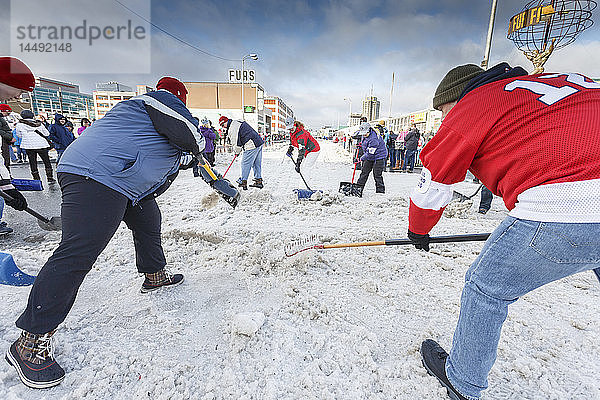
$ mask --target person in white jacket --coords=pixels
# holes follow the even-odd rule
[[[47,138],[50,134],[41,122],[34,119],[34,113],[30,110],[23,110],[21,113],[21,118],[16,126],[16,135],[21,138],[21,148],[25,150],[28,158],[31,172],[33,179],[40,180],[40,176],[37,164],[37,156],[39,155],[44,164],[48,183],[54,183],[56,182],[53,176],[53,169],[50,161],[48,152],[50,147]]]

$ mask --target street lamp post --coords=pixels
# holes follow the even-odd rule
[[[241,100],[242,118],[242,122],[245,118],[244,99],[244,64],[246,59],[258,60],[258,58],[257,54],[253,53],[246,55],[242,58],[241,83]]]
[[[351,98],[344,98],[345,101],[349,101],[349,117],[348,126],[351,126],[352,107],[352,102]]]

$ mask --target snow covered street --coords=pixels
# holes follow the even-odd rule
[[[158,199],[163,218],[163,244],[170,271],[183,273],[186,279],[179,287],[142,295],[139,291],[143,278],[136,272],[132,238],[124,222],[85,280],[72,311],[56,333],[56,357],[67,373],[63,384],[46,391],[27,389],[6,362],[0,369],[0,399],[216,399],[447,399],[445,391],[422,367],[418,348],[423,339],[432,338],[449,350],[458,314],[464,274],[484,243],[433,244],[429,253],[402,246],[310,251],[286,258],[284,244],[315,234],[328,243],[406,238],[408,219],[408,196],[419,175],[384,172],[386,194],[376,194],[371,176],[361,199],[337,194],[339,181],[350,181],[352,170],[350,157],[339,144],[321,140],[322,153],[309,180],[311,187],[326,192],[320,201],[298,201],[292,190],[305,187],[290,161],[284,155],[287,143],[265,149],[263,163],[264,189],[248,188],[234,211],[201,180],[192,176],[191,170],[182,171],[172,187]],[[540,288],[511,305],[485,399],[600,399],[600,285],[591,271]],[[507,214],[501,199],[496,197],[487,216],[476,213],[479,195],[472,202],[451,203],[431,235],[491,232]],[[16,228],[9,245],[16,262],[24,271],[35,275],[60,241],[60,232],[41,232],[20,237]],[[4,352],[20,333],[13,323],[25,307],[29,288],[0,286],[0,347]],[[233,155],[217,153],[217,170],[224,172]],[[468,196],[477,189],[477,184],[462,182],[457,189]],[[239,175],[240,162],[236,161],[226,177],[233,182]],[[9,208],[5,220],[31,218]]]

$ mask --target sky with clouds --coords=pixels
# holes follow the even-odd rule
[[[481,0],[350,0],[342,1],[210,0],[189,1],[177,0],[151,0],[151,19],[154,24],[201,49],[224,58],[237,59],[248,53],[258,53],[260,60],[246,63],[247,67],[256,70],[257,80],[269,95],[277,95],[293,108],[298,118],[313,128],[346,122],[351,100],[353,112],[360,112],[362,99],[371,92],[380,99],[382,117],[390,113],[390,93],[393,72],[396,77],[391,105],[391,114],[396,115],[429,107],[435,88],[445,73],[454,66],[467,63],[479,64],[483,58],[492,1]],[[92,92],[95,82],[114,80],[130,85],[145,83],[152,85],[163,75],[175,76],[186,81],[227,81],[227,69],[241,67],[240,63],[207,56],[180,43],[159,30],[152,28],[150,72],[98,74],[82,73],[55,73],[48,77],[79,83],[82,91]],[[600,77],[600,31],[596,24],[579,36],[575,42],[552,55],[546,66],[546,71],[580,72],[592,77]],[[498,5],[490,59],[490,65],[503,61],[532,70],[531,64],[506,37],[509,18],[523,9],[527,2],[522,0],[498,0]],[[138,18],[113,0],[102,0],[103,12],[128,14],[134,21]],[[9,13],[1,13],[0,37],[11,37]],[[4,39],[0,44],[0,53],[8,54],[11,46]],[[5,10],[10,9],[10,0],[0,0],[0,6]],[[71,7],[60,7],[62,15],[68,17]],[[30,65],[33,70],[43,69],[43,65]],[[120,62],[115,48],[114,63]],[[78,1],[61,0],[66,1],[77,7]],[[48,23],[52,23],[53,15],[48,14]]]

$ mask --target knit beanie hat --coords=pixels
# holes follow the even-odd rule
[[[9,86],[26,91],[32,91],[35,86],[35,79],[30,69],[21,61],[13,57],[0,57],[0,82]]]
[[[162,89],[166,90],[170,92],[180,99],[186,105],[186,99],[188,92],[185,86],[182,82],[175,78],[169,77],[162,77],[158,82],[156,86],[158,90]]]
[[[454,68],[448,72],[437,87],[433,100],[433,107],[438,110],[441,105],[458,100],[461,94],[466,87],[469,81],[483,72],[485,71],[478,66],[473,64],[466,64]]]
[[[33,119],[34,117],[34,115],[32,111],[27,109],[21,111],[20,115],[22,119]]]
[[[12,112],[12,108],[9,105],[5,104],[0,104],[0,112]]]

